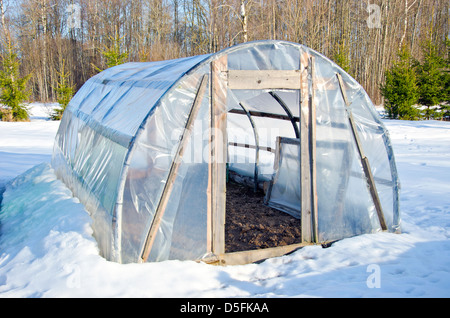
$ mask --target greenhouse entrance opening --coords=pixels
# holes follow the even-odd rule
[[[228,138],[228,158],[226,192],[225,250],[228,253],[290,245],[302,242],[301,234],[300,195],[300,172],[299,151],[300,139],[294,137],[299,137],[299,117],[294,117],[289,109],[299,106],[294,104],[289,107],[279,95],[283,94],[287,100],[294,101],[298,100],[298,92],[294,91],[278,92],[263,92],[259,91],[257,97],[244,102],[239,103],[240,108],[234,108],[229,111],[227,124]],[[280,133],[295,138],[278,137]],[[285,174],[297,174],[297,177]],[[244,127],[247,121],[248,127]]]
[[[306,67],[312,63],[306,56],[303,62],[304,70],[242,70],[236,71],[227,69],[226,57],[212,62],[212,114],[216,113],[213,106],[226,105],[226,124],[215,117],[212,121],[212,128],[222,130],[226,136],[226,172],[224,189],[226,193],[224,225],[225,248],[223,252],[228,262],[230,255],[236,256],[237,262],[247,262],[238,259],[252,259],[253,255],[270,257],[311,243],[311,209],[309,208],[304,224],[306,236],[302,236],[301,187],[302,181],[309,190],[310,177],[301,180],[301,159],[307,169],[311,167],[309,163],[311,141],[309,109],[312,105],[308,88],[311,80],[311,70]],[[311,200],[305,199],[306,206],[312,204]],[[226,74],[225,81],[218,74]],[[302,140],[302,120],[304,132]],[[311,193],[306,193],[302,194],[309,197]],[[304,148],[302,157],[302,142]]]

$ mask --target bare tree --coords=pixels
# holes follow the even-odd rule
[[[263,0],[14,0],[0,0],[0,34],[10,29],[20,52],[22,74],[34,74],[29,83],[35,100],[56,100],[55,90],[62,61],[70,72],[70,79],[77,89],[96,72],[94,66],[105,68],[105,59],[101,52],[103,48],[111,45],[111,36],[117,31],[128,54],[128,61],[150,61],[168,59],[214,52],[239,43],[264,39],[281,39],[304,44],[332,58],[343,55],[349,62],[348,70],[365,88],[374,101],[378,103],[382,101],[379,88],[384,72],[395,61],[399,47],[407,43],[414,57],[421,58],[421,44],[430,37],[441,51],[445,50],[444,40],[448,37],[450,2],[438,0]],[[76,28],[70,27],[68,8],[79,7],[79,22]],[[378,22],[375,26],[367,22],[376,15]]]

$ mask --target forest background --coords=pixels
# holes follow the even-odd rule
[[[402,47],[419,63],[426,57],[426,48],[431,45],[439,56],[448,57],[450,25],[450,1],[439,0],[209,0],[0,0],[0,51],[4,62],[7,56],[16,60],[20,77],[25,79],[28,90],[27,98],[31,101],[50,102],[60,100],[61,90],[69,88],[69,94],[73,94],[91,77],[107,67],[129,61],[158,61],[216,52],[233,45],[249,41],[270,39],[285,40],[303,44],[323,54],[333,60],[352,75],[364,87],[375,104],[384,103],[382,88],[386,81],[386,71],[392,68],[399,59],[399,52]]]

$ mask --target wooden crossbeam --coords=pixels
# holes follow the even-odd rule
[[[300,70],[288,70],[290,71],[281,70],[228,70],[228,87],[234,90],[257,89],[299,89],[300,85]]]

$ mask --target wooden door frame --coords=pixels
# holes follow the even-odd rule
[[[266,70],[262,71],[234,70],[228,70],[227,56],[225,55],[211,62],[211,82],[210,93],[211,98],[210,155],[208,185],[207,193],[208,197],[208,235],[207,246],[209,254],[200,261],[210,264],[227,265],[246,264],[290,253],[302,247],[318,243],[317,189],[316,182],[316,166],[315,159],[316,151],[315,88],[314,57],[302,52],[299,70]],[[302,243],[265,249],[230,253],[225,252],[226,181],[227,141],[227,89],[239,90],[294,89],[300,91],[300,133],[300,141],[301,187]],[[222,138],[217,138],[217,131]]]

